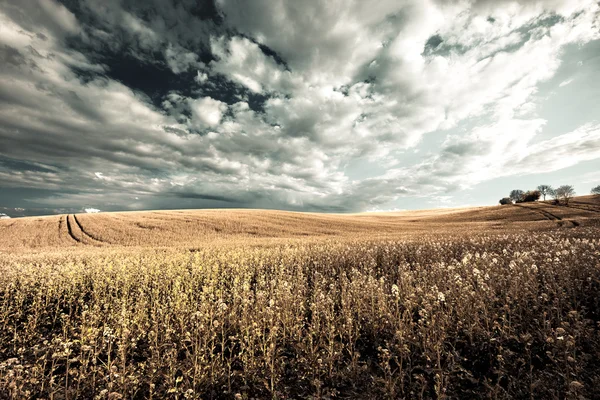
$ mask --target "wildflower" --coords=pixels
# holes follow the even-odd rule
[[[536,264],[533,264],[531,268],[531,270],[535,273],[537,273],[538,272],[538,268]]]
[[[575,390],[581,389],[585,386],[580,382],[576,381],[572,381],[569,385],[571,388]]]
[[[399,289],[397,285],[395,284],[393,284],[391,289],[393,296],[398,297],[399,297]]]
[[[445,302],[445,297],[444,293],[440,292],[438,292],[438,297],[437,295],[438,301],[443,302]]]

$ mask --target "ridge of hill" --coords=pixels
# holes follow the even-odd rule
[[[568,205],[553,205],[550,201],[497,206],[351,214],[328,214],[265,210],[241,209],[225,209],[113,212],[90,214],[75,214],[0,220],[0,250],[43,248],[122,246],[174,247],[187,246],[201,246],[207,243],[242,240],[247,242],[262,241],[327,238],[386,237],[395,238],[434,233],[445,235],[470,231],[496,231],[520,229],[544,230],[560,227],[568,228],[597,223],[600,219],[600,196],[575,196]]]

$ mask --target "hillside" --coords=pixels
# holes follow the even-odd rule
[[[184,210],[65,215],[0,221],[0,399],[243,399],[304,399],[495,398],[600,399],[600,196],[576,197],[568,207],[542,202],[502,206],[343,215],[254,210]]]
[[[568,207],[552,205],[549,201],[505,206],[423,210],[386,213],[332,214],[307,213],[263,210],[189,210],[122,212],[31,217],[0,221],[0,250],[56,247],[111,246],[192,247],[214,242],[233,241],[252,241],[357,237],[361,236],[399,238],[422,234],[450,234],[454,232],[475,231],[496,231],[522,229],[549,229],[557,227],[570,227],[593,223],[600,218],[600,196],[581,196],[573,199]]]

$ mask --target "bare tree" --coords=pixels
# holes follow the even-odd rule
[[[509,197],[512,200],[516,203],[516,202],[520,202],[524,194],[525,193],[521,190],[516,189],[511,191]]]
[[[566,206],[567,205],[568,205],[570,199],[575,195],[575,191],[573,187],[570,185],[563,185],[556,189],[556,196],[559,200],[563,200]]]
[[[600,194],[600,185],[597,186],[593,188],[592,187],[591,194]]]
[[[544,202],[545,201],[547,195],[551,195],[553,191],[553,188],[549,185],[539,185],[537,188],[537,189],[543,197]]]

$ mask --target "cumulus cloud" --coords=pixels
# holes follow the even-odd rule
[[[401,198],[430,193],[433,199],[449,202],[449,193],[496,177],[556,170],[600,158],[597,121],[579,121],[578,128],[548,137],[543,133],[551,122],[539,112],[545,97],[540,88],[556,77],[567,50],[599,39],[599,5],[592,0],[500,1],[385,1],[381,2],[312,0],[308,2],[218,0],[214,6],[185,1],[103,2],[26,1],[0,4],[0,104],[0,186],[17,189],[34,188],[46,191],[35,200],[42,207],[81,209],[81,204],[94,204],[104,210],[196,206],[235,206],[337,211],[381,209]],[[364,162],[376,166],[371,173],[346,174],[345,166],[352,162]],[[574,79],[562,77],[555,87],[565,86]],[[420,148],[427,139],[436,142],[431,148]]]
[[[189,103],[192,113],[192,123],[197,127],[212,127],[218,125],[221,121],[223,113],[227,110],[227,105],[220,101],[208,97],[204,97],[199,99],[190,100]]]
[[[275,59],[263,53],[258,44],[247,39],[236,36],[230,39],[223,37],[211,40],[211,52],[218,59],[209,64],[213,71],[224,75],[254,92],[273,91],[288,93],[300,83],[298,78],[294,79],[290,71],[286,71],[283,66],[277,64]]]
[[[101,212],[101,210],[94,208],[84,208],[84,212],[87,213],[97,213]]]

